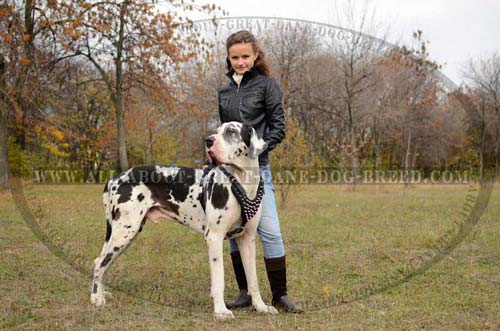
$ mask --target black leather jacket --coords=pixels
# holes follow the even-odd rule
[[[260,137],[262,137],[268,146],[266,150],[259,157],[259,165],[264,165],[269,163],[268,152],[274,149],[285,137],[285,119],[282,100],[283,94],[278,84],[273,78],[261,75],[254,66],[252,69],[244,73],[239,87],[234,81],[230,72],[226,74],[230,80],[229,84],[218,90],[219,110],[219,114],[221,122],[238,121],[252,126]]]

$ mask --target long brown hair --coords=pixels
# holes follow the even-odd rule
[[[251,43],[254,52],[257,56],[254,65],[258,70],[260,74],[266,76],[270,76],[270,72],[266,57],[264,52],[261,47],[259,42],[252,33],[246,30],[242,30],[232,34],[227,38],[226,43],[226,50],[229,55],[229,48],[235,44],[244,43]],[[234,73],[229,58],[226,58],[226,63],[227,69],[231,74]]]

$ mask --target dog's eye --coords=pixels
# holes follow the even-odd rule
[[[231,134],[232,135],[237,133],[237,131],[233,128],[228,128],[226,131],[227,134]]]

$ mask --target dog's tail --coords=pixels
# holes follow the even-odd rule
[[[106,220],[106,233],[105,242],[108,242],[111,236],[112,231],[111,222],[111,214],[112,214],[110,209],[111,207],[111,196],[110,192],[111,186],[111,179],[106,182],[103,193],[103,204]]]

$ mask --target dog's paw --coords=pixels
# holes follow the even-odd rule
[[[217,320],[221,320],[234,319],[234,314],[229,310],[225,310],[220,312],[215,312],[215,317]]]
[[[261,305],[263,306],[259,306],[255,307],[256,311],[260,313],[269,314],[278,314],[278,311],[274,306],[270,305]]]
[[[103,306],[105,304],[105,300],[104,296],[95,294],[91,294],[91,298],[90,299],[92,304],[97,307]]]
[[[267,306],[268,310],[268,313],[273,314],[277,314],[279,313],[277,309],[273,306],[269,305],[271,306]]]

